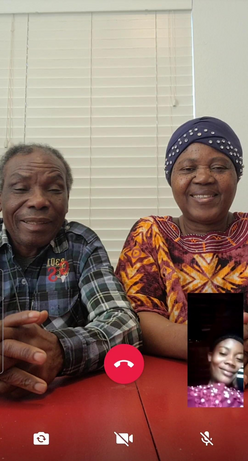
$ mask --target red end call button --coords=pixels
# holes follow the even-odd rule
[[[142,355],[138,349],[133,346],[124,344],[113,347],[107,354],[105,358],[104,365],[105,371],[109,378],[115,382],[122,384],[126,384],[131,383],[135,381],[139,378],[143,371],[144,367],[144,360]]]

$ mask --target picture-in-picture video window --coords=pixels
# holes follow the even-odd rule
[[[188,387],[188,407],[244,407],[243,391],[243,363],[244,359],[243,344],[243,293],[210,294],[189,294],[188,299]]]

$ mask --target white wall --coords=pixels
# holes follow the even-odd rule
[[[195,116],[207,115],[219,117],[230,124],[240,138],[244,153],[245,172],[239,184],[237,194],[232,209],[238,211],[248,211],[247,195],[248,189],[247,185],[248,181],[248,50],[248,0],[193,0],[193,25],[194,47],[195,89]]]

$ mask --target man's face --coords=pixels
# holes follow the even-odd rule
[[[2,192],[0,196],[0,210],[2,210],[4,223],[11,238],[12,244],[16,253],[24,257],[29,257],[36,256],[42,247],[46,246],[57,234],[63,223],[66,214],[68,210],[68,193],[66,183],[66,172],[63,164],[59,159],[52,155],[44,154],[40,149],[35,149],[33,153],[29,154],[18,154],[8,161],[4,168],[4,183]]]

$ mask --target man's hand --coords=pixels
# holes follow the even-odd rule
[[[27,349],[26,344],[20,343],[13,341],[11,335],[11,331],[10,327],[18,327],[22,325],[34,323],[41,324],[46,320],[48,315],[46,311],[39,312],[35,311],[24,311],[19,313],[7,316],[3,322],[0,322],[0,370],[4,369],[5,370],[11,367],[21,359],[31,363],[42,363],[45,361],[46,357],[43,351],[36,348]],[[2,327],[4,327],[4,333],[2,339]],[[6,340],[7,336],[12,339],[7,340]],[[3,355],[4,357],[4,364],[3,361]],[[3,339],[5,340],[2,344]]]
[[[248,383],[248,313],[245,313],[244,311],[244,333],[243,331],[244,339],[244,385],[246,386]]]
[[[61,370],[63,366],[63,351],[57,338],[54,334],[42,329],[39,325],[45,321],[48,315],[46,311],[40,312],[27,311],[14,314],[6,317],[4,321],[4,339],[3,343],[4,359],[4,371],[0,376],[0,394],[11,392],[17,388],[21,388],[27,391],[42,394],[47,390],[47,386],[57,375]]]

